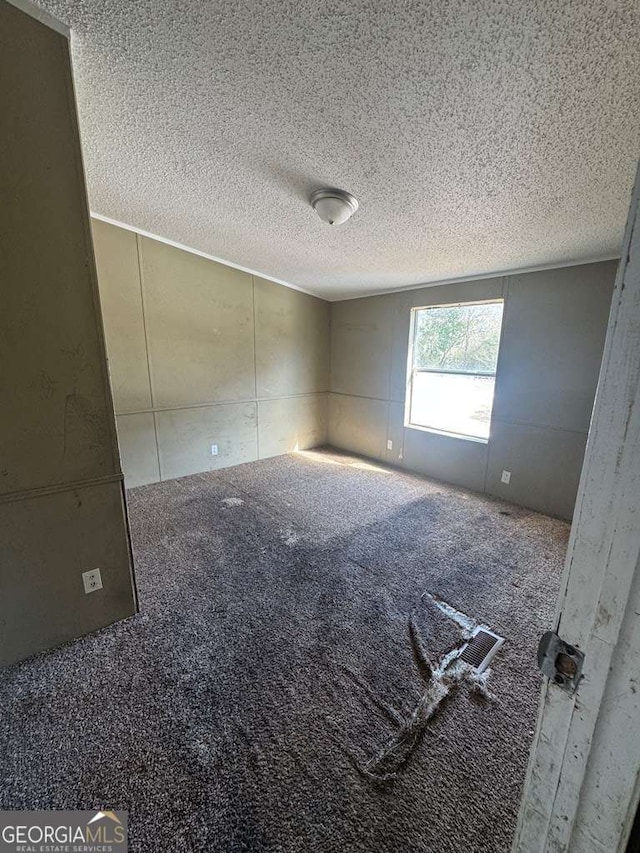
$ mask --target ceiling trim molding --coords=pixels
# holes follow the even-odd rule
[[[330,300],[312,291],[253,269],[207,253],[178,242],[92,211],[89,212],[92,218],[135,233],[187,252],[266,280],[324,301]]]
[[[511,276],[609,261],[619,261],[620,254],[609,254],[577,260],[558,262],[492,272],[481,273],[442,279],[380,290],[370,290],[363,293],[343,296],[323,295],[261,272],[193,248],[181,243],[95,212],[91,211],[92,218],[124,229],[190,253],[275,283],[327,302],[339,302],[418,290],[431,287]]]
[[[7,0],[11,5],[62,35],[69,39],[71,31],[71,27],[61,21],[29,0]]]
[[[577,260],[551,263],[492,272],[474,274],[431,281],[416,284],[381,290],[373,290],[360,294],[333,297],[327,301],[338,302],[417,290],[431,287],[518,275],[609,261],[619,261],[621,256],[617,254],[608,254]]]

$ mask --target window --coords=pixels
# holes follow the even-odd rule
[[[503,308],[503,300],[489,302],[413,309],[412,324],[413,335],[410,359],[408,425],[464,436],[487,440],[489,436]]]

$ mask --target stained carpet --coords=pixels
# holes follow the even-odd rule
[[[568,524],[523,509],[332,451],[290,455],[135,489],[128,494],[141,608],[140,615],[0,672],[0,803],[3,808],[127,808],[131,851],[259,851],[501,853],[510,847],[535,719],[539,681],[534,657],[538,635],[550,625],[567,541]],[[441,677],[436,670],[446,653],[464,642],[464,628],[444,613],[439,600],[507,638],[485,679]]]

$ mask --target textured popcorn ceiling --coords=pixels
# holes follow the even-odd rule
[[[640,8],[635,0],[440,0],[397,2],[362,0],[39,0],[39,5],[73,27],[72,50],[92,211],[333,299],[469,275],[608,257],[619,253],[640,136]],[[309,191],[321,184],[342,186],[357,196],[361,208],[345,226],[324,226],[307,204]]]

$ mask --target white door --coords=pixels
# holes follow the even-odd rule
[[[559,601],[555,629],[562,639],[584,652],[584,678],[573,696],[548,680],[543,687],[538,721],[513,849],[514,853],[557,853],[623,853],[638,802],[640,762],[640,342],[640,169],[636,180],[613,297],[612,308]]]

